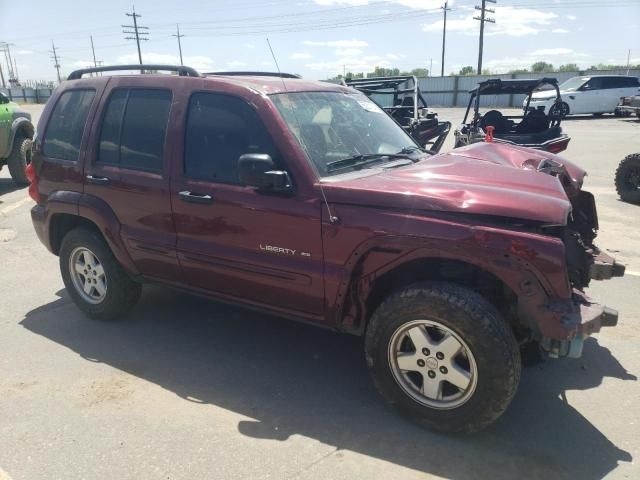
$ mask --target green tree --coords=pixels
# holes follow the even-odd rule
[[[541,61],[534,63],[531,67],[531,71],[535,73],[551,72],[554,71],[553,65],[549,63],[542,61]]]
[[[471,66],[463,66],[458,73],[458,75],[466,76],[467,75],[474,75],[475,73],[475,69]]]
[[[578,65],[574,63],[567,63],[569,64],[560,65],[557,70],[557,71],[562,72],[571,72],[580,71],[580,69]]]

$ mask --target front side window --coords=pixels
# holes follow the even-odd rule
[[[97,162],[115,165],[136,170],[151,171],[161,171],[166,131],[172,99],[170,90],[154,89],[134,89],[115,89],[109,99],[103,119]]]
[[[239,157],[244,154],[252,153],[269,154],[277,164],[278,155],[270,137],[254,108],[240,98],[221,94],[201,92],[193,94],[190,100],[186,127],[184,172],[187,177],[224,183],[239,184],[237,167]]]
[[[562,83],[559,87],[561,91],[577,91],[581,87],[587,82],[589,81],[590,77],[574,77]]]
[[[316,168],[320,176],[328,176],[349,171],[349,168],[333,168],[345,160],[360,156],[377,156],[398,154],[409,148],[417,148],[416,143],[379,107],[363,94],[347,94],[339,92],[296,92],[275,94],[270,97],[299,143]],[[354,165],[352,170],[360,167]]]
[[[64,160],[78,161],[81,143],[90,107],[95,96],[95,90],[84,89],[86,90],[72,90],[64,92],[60,97],[50,117],[43,143],[43,152],[46,157]]]

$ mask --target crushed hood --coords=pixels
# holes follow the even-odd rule
[[[556,225],[565,225],[572,206],[567,195],[580,189],[585,175],[584,171],[559,156],[546,152],[496,143],[479,143],[424,159],[414,165],[383,170],[377,174],[358,177],[337,178],[322,184],[329,202],[414,211],[436,211],[498,216],[536,221]]]

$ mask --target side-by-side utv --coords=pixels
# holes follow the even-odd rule
[[[376,77],[364,79],[345,79],[344,84],[360,91],[368,96],[380,106],[414,138],[422,147],[435,153],[439,152],[451,128],[451,123],[438,121],[437,114],[429,110],[425,99],[420,90],[417,78],[413,76],[395,76],[393,77]]]
[[[462,124],[455,132],[455,147],[461,146],[484,141],[488,131],[487,127],[493,127],[493,142],[512,144],[556,153],[566,150],[571,137],[563,133],[561,126],[561,117],[557,115],[548,116],[545,112],[530,107],[530,100],[533,92],[539,90],[546,85],[555,90],[556,102],[561,103],[561,98],[557,78],[544,78],[540,79],[490,79],[479,83],[477,87],[470,91],[470,99]],[[523,107],[523,116],[507,116],[494,108],[484,113],[480,112],[480,100],[482,96],[491,95],[512,95],[516,94],[527,94]],[[474,114],[469,119],[472,108]]]

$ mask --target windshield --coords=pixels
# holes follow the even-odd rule
[[[381,162],[394,161],[393,155],[411,149],[419,148],[415,142],[379,107],[363,94],[347,94],[339,92],[297,92],[274,94],[271,98],[290,129],[315,166],[321,177],[342,173],[363,167],[356,163],[350,168],[332,169],[341,161],[358,157],[381,156],[380,161],[374,164],[379,166]],[[391,155],[387,159],[383,155]],[[370,162],[366,165],[375,165]]]
[[[585,84],[589,79],[589,77],[574,77],[562,83],[559,87],[561,91],[575,91]]]

